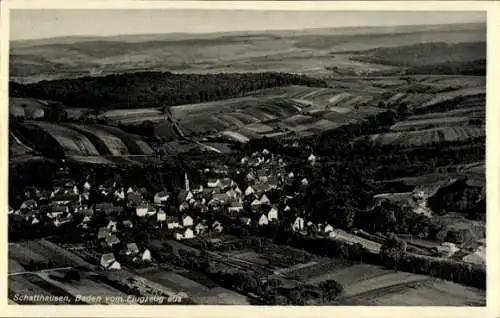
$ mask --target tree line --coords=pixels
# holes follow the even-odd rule
[[[74,79],[66,79],[40,82],[29,84],[10,83],[9,92],[11,97],[32,97],[60,102],[70,107],[86,107],[101,110],[123,108],[160,107],[213,101],[242,96],[246,93],[256,90],[280,86],[295,85],[301,85],[321,87],[328,87],[325,81],[300,75],[274,72],[258,73],[185,74],[181,74],[166,72],[137,72],[133,73],[116,74],[102,77],[92,77],[88,76]]]

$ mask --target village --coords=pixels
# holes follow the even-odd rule
[[[287,164],[280,155],[275,155],[266,149],[241,158],[240,167],[234,176],[230,176],[227,169],[204,169],[203,174],[208,175],[206,184],[192,184],[186,171],[184,188],[176,192],[165,190],[154,194],[153,199],[148,201],[144,196],[145,189],[139,189],[133,185],[127,187],[115,184],[108,186],[91,184],[87,181],[80,185],[70,179],[58,179],[58,186],[51,190],[32,188],[25,190],[26,199],[18,209],[9,208],[12,222],[21,222],[32,227],[77,228],[87,249],[70,249],[89,254],[106,270],[120,269],[122,261],[135,266],[153,261],[146,242],[134,241],[131,233],[143,231],[156,239],[168,238],[189,245],[203,246],[224,245],[226,241],[234,241],[234,227],[241,227],[253,233],[260,228],[279,226],[304,236],[322,237],[328,240],[338,240],[351,245],[360,244],[374,254],[378,254],[386,237],[380,234],[374,235],[361,230],[355,230],[351,233],[335,228],[326,222],[314,223],[307,219],[305,211],[297,210],[293,203],[293,197],[309,185],[309,180],[304,176],[297,175],[292,171],[287,171]],[[446,242],[432,250],[434,256],[449,257],[461,250],[454,244]],[[319,159],[312,153],[307,159],[309,166],[318,164]],[[417,253],[425,247],[411,245]],[[475,254],[464,256],[464,261],[474,258]],[[283,191],[287,187],[295,191]],[[240,184],[234,180],[243,180]]]

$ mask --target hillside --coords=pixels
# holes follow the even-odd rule
[[[378,48],[386,48],[438,42],[450,43],[485,42],[485,26],[476,24],[429,26],[413,26],[393,28],[352,28],[257,32],[245,32],[202,34],[177,34],[106,37],[60,38],[34,41],[12,42],[10,54],[10,79],[20,82],[30,82],[48,79],[103,75],[127,72],[149,70],[191,73],[248,72],[295,72],[313,76],[327,76],[332,75],[331,67],[337,67],[350,72],[381,72],[393,69],[384,65],[368,62],[353,61],[338,52],[353,51],[358,52]]]

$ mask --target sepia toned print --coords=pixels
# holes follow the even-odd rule
[[[8,295],[10,304],[173,305],[486,306],[486,185],[485,181],[486,99],[486,14],[482,12],[341,11],[107,10],[14,10],[10,12],[9,102]]]

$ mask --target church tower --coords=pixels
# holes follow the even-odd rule
[[[186,172],[185,175],[185,189],[188,193],[190,190],[190,186],[188,176]]]

